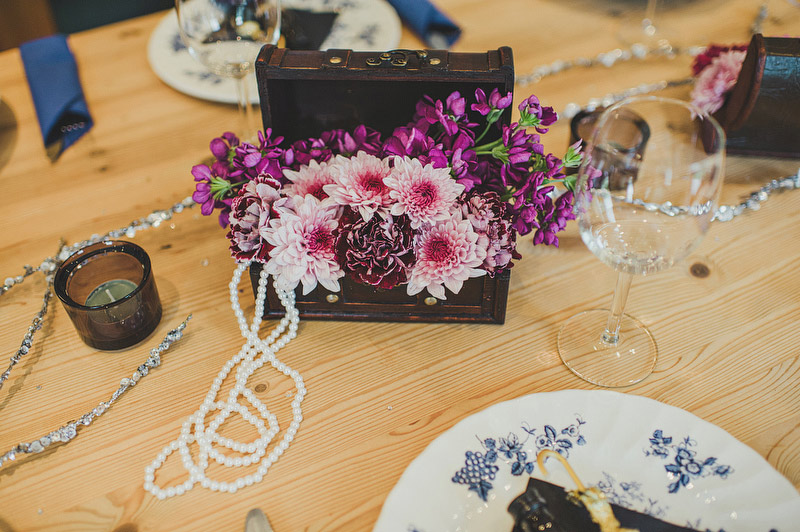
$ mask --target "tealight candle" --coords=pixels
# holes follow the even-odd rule
[[[108,304],[119,300],[126,296],[135,290],[137,286],[135,283],[122,279],[116,279],[105,282],[97,287],[91,292],[86,301],[86,306],[96,306]]]
[[[153,276],[149,257],[142,248],[130,242],[116,241],[104,241],[78,250],[63,263],[56,274],[54,282],[55,291],[84,342],[93,347],[103,350],[115,350],[130,346],[144,339],[153,331],[160,321],[162,308]]]

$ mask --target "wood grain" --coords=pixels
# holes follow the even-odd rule
[[[231,496],[199,489],[162,503],[143,491],[143,468],[177,434],[181,421],[195,409],[221,366],[242,344],[227,298],[227,285],[234,266],[217,222],[192,209],[159,228],[136,235],[135,241],[149,251],[165,314],[153,336],[140,345],[115,353],[93,351],[81,342],[57,301],[32,349],[0,392],[0,450],[41,435],[108,399],[122,376],[129,375],[159,338],[191,312],[195,315],[184,339],[164,356],[164,363],[73,442],[0,469],[0,531],[239,531],[249,508],[262,507],[277,531],[370,531],[386,497],[410,462],[436,437],[462,419],[500,401],[538,392],[591,387],[562,367],[556,351],[557,328],[573,313],[609,302],[615,275],[586,250],[573,225],[562,238],[560,249],[533,247],[528,237],[518,245],[525,258],[512,271],[506,325],[301,322],[299,336],[280,356],[304,376],[309,392],[303,405],[305,418],[294,444],[262,483]],[[0,279],[21,273],[22,264],[36,264],[54,252],[59,236],[71,242],[115,228],[186,197],[193,189],[189,168],[207,156],[208,140],[236,124],[236,107],[191,98],[167,87],[149,70],[145,44],[162,13],[74,35],[70,40],[96,126],[52,165],[46,157],[17,49],[0,52],[0,94],[13,119],[4,118],[0,165],[3,213],[0,217]],[[685,409],[722,428],[757,451],[796,486],[800,486],[800,306],[800,191],[772,196],[761,209],[726,223],[715,223],[701,246],[683,263],[664,273],[635,280],[627,308],[653,330],[661,352],[655,374],[624,392],[648,397]],[[472,52],[511,45],[518,74],[554,60],[598,53],[619,46],[614,34],[632,3],[540,0],[438,0],[465,30],[455,49]],[[690,71],[688,58],[646,60],[605,69],[575,70],[516,91],[517,102],[532,92],[556,108],[646,82],[683,77]],[[679,23],[688,41],[745,42],[757,5],[747,0],[708,0],[665,12],[663,22]],[[13,355],[40,302],[45,281],[37,275],[0,298],[0,355]],[[729,204],[771,179],[797,171],[797,160],[729,157],[723,201]],[[251,382],[266,387],[260,395],[288,426],[287,381],[260,369]],[[765,32],[776,35],[797,32],[800,11],[789,2],[771,2]],[[544,138],[549,150],[564,150],[569,132],[562,122]],[[182,470],[173,459],[159,479],[182,479]],[[418,39],[404,30],[401,47],[420,48]],[[254,307],[247,284],[241,287],[247,313]],[[691,275],[694,263],[708,268],[706,277]],[[224,430],[246,436],[248,430],[233,424]],[[671,93],[686,98],[686,88]]]

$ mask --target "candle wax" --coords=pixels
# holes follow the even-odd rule
[[[96,306],[109,304],[126,296],[132,292],[137,288],[136,284],[130,281],[122,279],[115,279],[103,283],[94,289],[89,295],[86,301],[86,306]]]

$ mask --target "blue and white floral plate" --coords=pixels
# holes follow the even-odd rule
[[[386,500],[374,532],[512,531],[513,520],[506,507],[525,490],[530,475],[572,489],[576,487],[557,462],[548,460],[549,477],[544,477],[536,464],[536,453],[543,448],[555,449],[566,457],[585,485],[599,485],[612,502],[682,526],[728,532],[786,532],[797,530],[800,522],[800,493],[760,455],[721,429],[685,411],[644,397],[608,391],[571,390],[530,395],[495,405],[465,419],[438,437],[410,464]]]
[[[313,11],[337,11],[339,14],[321,49],[335,48],[365,51],[379,51],[397,48],[401,34],[401,22],[395,10],[384,0],[283,0],[282,6]],[[152,69],[161,80],[174,89],[198,98],[225,103],[237,103],[235,81],[218,76],[210,72],[190,55],[180,38],[176,13],[172,9],[161,21],[151,35],[148,45],[148,60]],[[249,94],[252,103],[259,103],[255,74],[250,76]]]

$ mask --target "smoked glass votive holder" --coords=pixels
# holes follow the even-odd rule
[[[119,350],[135,344],[146,338],[160,322],[162,309],[151,267],[150,258],[142,248],[130,242],[108,240],[82,248],[69,257],[55,273],[54,288],[82,340],[91,347],[101,350]]]

